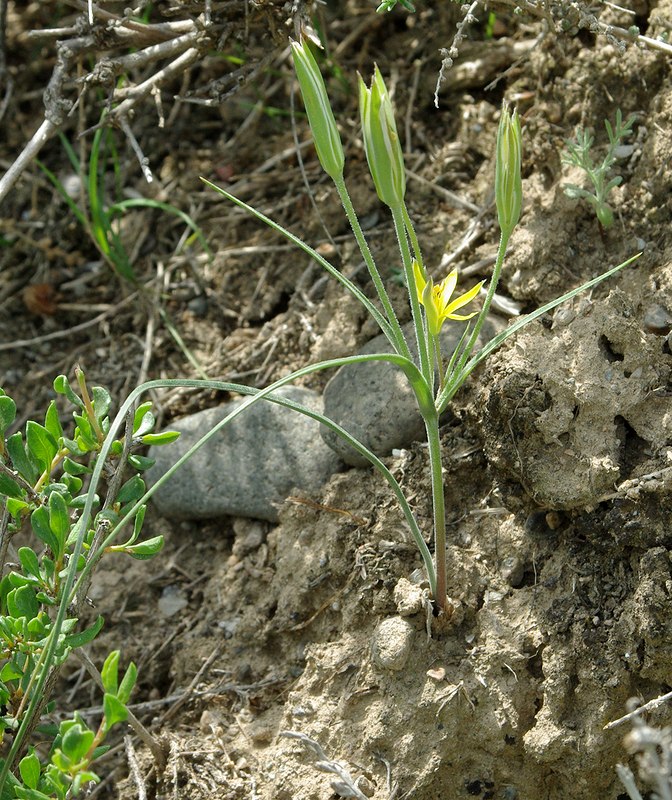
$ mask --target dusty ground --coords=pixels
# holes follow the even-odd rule
[[[289,499],[276,526],[231,518],[199,524],[151,518],[148,533],[166,535],[166,550],[152,562],[107,561],[92,588],[92,600],[106,619],[105,633],[90,650],[95,662],[117,646],[141,668],[136,712],[161,742],[169,765],[159,775],[143,746],[136,742],[147,797],[198,800],[324,800],[336,796],[310,748],[280,732],[303,732],[348,772],[364,796],[380,800],[459,798],[610,800],[626,797],[614,766],[629,759],[622,742],[628,726],[605,730],[633,695],[649,701],[672,688],[672,580],[670,510],[672,266],[672,60],[666,53],[629,47],[624,53],[603,37],[542,35],[542,24],[501,12],[487,41],[482,11],[441,94],[439,111],[432,106],[442,47],[450,46],[456,9],[418,1],[418,14],[377,16],[361,1],[321,8],[319,21],[333,56],[329,85],[347,146],[349,183],[388,281],[397,262],[390,221],[368,186],[356,121],[355,70],[368,74],[375,60],[392,84],[409,168],[424,180],[409,179],[410,207],[430,265],[463,246],[452,264],[486,278],[497,245],[492,206],[493,146],[501,97],[517,103],[524,120],[525,208],[499,288],[527,312],[643,249],[638,264],[526,330],[496,354],[462,394],[443,433],[449,522],[449,593],[462,602],[459,625],[428,634],[423,611],[410,615],[414,645],[397,671],[376,666],[370,652],[380,622],[396,615],[400,592],[421,564],[383,480],[363,469],[338,474],[316,497]],[[78,364],[119,398],[145,378],[207,376],[264,385],[310,360],[351,353],[375,332],[349,300],[279,239],[199,185],[200,174],[220,183],[331,255],[349,273],[359,266],[336,200],[310,148],[302,150],[308,179],[333,244],[309,202],[295,155],[290,110],[291,73],[280,44],[263,71],[220,105],[171,104],[173,95],[203,87],[229,68],[213,54],[163,93],[168,126],[160,131],[153,101],[137,113],[132,126],[158,180],[148,188],[120,132],[120,191],[167,200],[194,216],[215,255],[183,242],[184,225],[156,211],[130,211],[121,227],[143,292],[115,276],[37,167],[30,168],[3,207],[0,290],[0,384],[15,397],[25,419],[45,412],[52,378]],[[71,23],[76,13],[58,4],[9,4],[8,59],[13,85],[0,146],[0,164],[9,165],[41,120],[41,95],[54,65],[53,41],[26,39],[27,30]],[[631,150],[619,167],[624,181],[614,192],[616,224],[602,232],[590,208],[563,195],[560,151],[577,123],[595,127],[598,146],[606,142],[602,122],[617,110],[638,115]],[[430,510],[426,450],[418,443],[388,460],[428,529]],[[223,50],[255,61],[269,52],[267,5],[252,6]],[[105,779],[98,797],[142,797],[119,747],[98,766]],[[155,397],[164,420],[220,402],[221,396],[177,391]],[[639,2],[635,22],[651,37],[670,29],[672,5]],[[101,99],[90,93],[63,132],[72,141],[98,118]],[[100,699],[73,666],[67,690],[72,707],[96,707]],[[57,138],[41,152],[42,162],[64,179],[71,171]],[[479,215],[449,201],[446,188],[479,207]],[[35,285],[53,287],[50,303],[35,302]],[[669,705],[649,716],[660,727],[670,723]],[[611,22],[628,27],[632,19],[611,8]],[[307,137],[302,117],[296,119],[300,141]],[[392,293],[404,317],[403,292]]]

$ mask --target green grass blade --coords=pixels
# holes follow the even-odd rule
[[[64,134],[60,130],[58,134],[62,145],[74,170],[79,177],[80,174],[80,160],[75,150],[70,142]]]

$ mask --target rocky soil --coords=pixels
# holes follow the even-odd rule
[[[528,312],[641,251],[637,263],[530,325],[493,355],[456,400],[442,427],[448,509],[449,593],[460,605],[449,625],[432,617],[415,547],[386,483],[368,468],[337,463],[273,498],[268,514],[220,505],[215,517],[159,504],[148,515],[148,535],[166,535],[166,550],[149,563],[110,557],[96,575],[90,599],[106,620],[105,632],[89,649],[96,664],[114,647],[141,669],[134,709],[166,751],[167,767],[159,771],[142,743],[134,742],[140,767],[131,773],[122,745],[101,761],[99,797],[211,800],[325,800],[336,797],[429,800],[625,800],[616,764],[637,768],[630,723],[604,727],[625,714],[628,698],[651,701],[672,689],[671,431],[672,229],[672,58],[668,52],[619,42],[584,29],[563,34],[531,16],[479,9],[433,107],[442,48],[451,44],[460,9],[418,0],[416,14],[375,15],[373,5],[353,1],[316,8],[315,23],[330,50],[325,72],[347,148],[347,179],[401,319],[408,321],[391,222],[368,182],[357,124],[355,71],[369,74],[375,61],[390,81],[407,155],[410,211],[435,278],[457,265],[467,281],[487,278],[497,246],[493,199],[493,148],[501,99],[517,104],[524,123],[524,209],[499,286],[505,308]],[[217,182],[303,237],[369,291],[335,193],[323,177],[310,143],[301,146],[304,174],[321,218],[312,204],[296,159],[293,126],[301,143],[309,139],[292,94],[285,6],[268,2],[242,6],[207,57],[161,90],[165,128],[153,101],[137,111],[132,126],[156,177],[148,186],[123,132],[114,133],[121,166],[108,191],[168,201],[193,216],[210,244],[210,258],[175,218],[149,209],[130,210],[119,225],[142,290],[112,273],[63,200],[36,165],[26,172],[0,210],[0,383],[16,400],[24,419],[44,414],[53,377],[81,362],[91,382],[108,386],[119,400],[145,378],[207,376],[261,387],[314,360],[354,354],[376,335],[375,325],[301,254],[200,184],[199,175]],[[0,163],[7,168],[42,120],[41,96],[56,62],[52,39],[29,37],[29,30],[76,23],[75,4],[9,2],[7,61],[12,82],[0,145]],[[584,180],[560,162],[565,141],[579,124],[594,129],[597,157],[607,144],[604,121],[619,109],[637,118],[618,170],[624,181],[611,193],[616,223],[604,231],[589,205],[566,197],[562,182]],[[403,486],[428,537],[431,524],[427,449],[411,432],[387,446],[386,463]],[[601,19],[625,29],[634,23],[650,39],[669,34],[672,5],[641,0],[631,13],[605,5]],[[175,390],[153,394],[163,425],[236,399],[226,393]],[[198,96],[240,62],[260,66],[235,94],[208,105],[173,100]],[[85,148],[105,98],[89,92],[62,130],[73,145]],[[99,694],[73,664],[59,697],[94,717]],[[39,155],[50,170],[78,182],[56,136]],[[200,3],[152,6],[154,22],[201,13]],[[670,705],[663,703],[645,717],[655,731],[670,724]],[[209,462],[195,479],[217,495],[218,476]],[[329,375],[299,381],[320,401]],[[229,5],[212,3],[215,17]]]

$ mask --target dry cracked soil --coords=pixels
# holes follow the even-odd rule
[[[493,148],[501,100],[517,104],[524,124],[524,211],[503,270],[499,293],[525,314],[641,251],[638,262],[529,325],[493,354],[457,398],[442,429],[448,514],[449,592],[458,607],[449,625],[438,622],[424,604],[418,555],[387,485],[369,469],[338,472],[316,495],[288,497],[276,525],[241,518],[182,523],[148,513],[147,535],[165,535],[166,549],[149,563],[110,556],[97,573],[89,597],[107,625],[88,653],[97,664],[115,647],[141,670],[133,708],[162,746],[167,763],[160,769],[143,743],[132,739],[138,766],[131,772],[121,743],[99,763],[97,797],[196,800],[328,800],[339,796],[391,800],[625,800],[616,764],[638,768],[631,723],[605,727],[625,714],[629,698],[651,701],[672,688],[672,458],[672,57],[668,51],[619,42],[586,29],[561,33],[544,20],[481,4],[433,106],[442,53],[452,42],[460,7],[418,0],[416,11],[376,15],[372,4],[353,0],[314,7],[313,21],[330,51],[325,72],[346,147],[348,182],[402,321],[408,320],[390,220],[367,179],[357,120],[355,77],[378,64],[392,87],[410,175],[408,201],[429,266],[438,278],[442,258],[468,275],[488,278],[497,246],[493,193]],[[156,178],[147,185],[123,130],[111,132],[119,159],[107,191],[169,202],[188,213],[202,229],[212,255],[187,238],[183,222],[154,208],[130,208],[117,223],[142,291],[111,271],[62,197],[33,163],[0,208],[0,383],[16,400],[23,421],[44,414],[54,377],[82,363],[91,383],[107,386],[118,402],[144,378],[207,376],[262,386],[313,360],[352,354],[377,332],[354,302],[284,241],[200,184],[199,175],[219,183],[316,246],[369,291],[334,191],[322,175],[310,143],[301,147],[306,188],[294,144],[310,140],[293,86],[287,47],[289,4],[213,2],[211,12],[222,33],[210,50],[136,109],[131,126]],[[43,119],[42,94],[57,64],[54,38],[33,32],[79,25],[86,3],[17,2],[8,3],[4,117],[0,134],[0,164],[7,169]],[[615,224],[602,230],[590,205],[565,196],[563,182],[585,179],[560,161],[566,141],[579,125],[594,129],[596,159],[604,157],[605,124],[618,110],[637,117],[616,168],[624,180],[611,193]],[[386,458],[427,532],[431,521],[427,449],[418,441]],[[606,23],[664,40],[672,23],[670,0],[638,0],[630,12],[609,4],[599,7]],[[106,96],[94,86],[62,125],[63,136],[85,155]],[[172,390],[152,395],[162,423],[227,399],[225,394]],[[65,670],[58,699],[95,717],[99,693],[75,663]],[[142,4],[152,23],[199,18],[202,2]],[[40,153],[41,162],[76,190],[78,179],[55,136]],[[654,731],[670,724],[671,706],[663,702],[644,718]],[[241,65],[250,64],[235,93],[221,88],[222,80]],[[326,378],[312,375],[303,383],[320,391]],[[80,78],[93,68],[91,54],[78,65]],[[128,74],[137,83],[147,76],[139,67]],[[117,14],[119,3],[98,4]]]

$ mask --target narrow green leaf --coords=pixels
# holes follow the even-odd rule
[[[141,424],[144,419],[145,415],[151,410],[152,406],[152,401],[146,401],[138,406],[134,414],[133,425],[133,433],[137,434]]]
[[[0,437],[4,437],[5,432],[14,421],[16,414],[16,403],[8,396],[4,394],[0,396]]]
[[[73,634],[65,637],[65,644],[72,649],[75,649],[89,643],[94,640],[104,625],[104,619],[102,616],[98,616],[97,620],[88,628],[76,634]]]
[[[164,540],[163,536],[158,536],[140,543],[125,547],[124,551],[137,560],[147,560],[153,557],[162,550],[164,544]]]
[[[61,494],[54,492],[49,497],[49,520],[50,528],[61,544],[58,555],[62,555],[63,544],[64,544],[71,527],[67,504]]]
[[[63,468],[65,472],[71,475],[79,475],[90,474],[92,470],[88,467],[67,457],[63,460]]]
[[[13,519],[18,521],[18,520],[23,513],[30,508],[29,504],[23,500],[16,498],[8,498],[6,502],[6,507],[8,512]]]
[[[63,443],[65,447],[69,450],[72,455],[80,457],[87,454],[89,451],[81,446],[80,443],[72,439],[66,438],[68,437],[63,437]]]
[[[151,468],[156,462],[156,460],[145,456],[141,456],[136,454],[133,454],[128,456],[128,464],[133,468],[140,472],[143,472]]]
[[[82,724],[75,724],[66,731],[61,740],[61,750],[68,760],[72,762],[77,763],[84,759],[92,745],[95,737],[93,732],[83,728]]]
[[[66,375],[60,375],[54,380],[53,387],[56,393],[63,395],[67,398],[72,405],[81,409],[84,409],[84,404],[80,397],[76,395],[72,389]]]
[[[151,411],[147,410],[140,420],[136,429],[135,423],[133,433],[135,437],[140,437],[150,433],[154,429],[156,422],[155,416]]]
[[[169,444],[177,440],[181,434],[177,431],[164,431],[157,434],[148,434],[142,437],[141,441],[145,445],[164,445]]]
[[[26,424],[26,442],[29,450],[43,471],[49,471],[51,466],[52,461],[58,450],[58,446],[56,441],[46,428],[33,420],[29,420]]]
[[[68,493],[71,497],[78,494],[81,490],[83,485],[82,479],[78,477],[64,473],[63,479]],[[67,501],[71,503],[71,499]]]
[[[23,491],[17,482],[13,480],[10,476],[4,473],[0,473],[0,494],[8,497],[23,498]]]
[[[84,494],[73,498],[69,506],[74,509],[80,509],[84,507],[88,494],[89,493]],[[100,503],[100,499],[99,495],[95,494],[93,501],[93,507],[97,507]]]
[[[54,795],[48,795],[36,789],[26,788],[17,786],[14,790],[16,794],[12,797],[15,797],[19,800],[54,800]],[[0,800],[6,800],[13,795],[5,795],[3,787],[3,793],[0,797]],[[64,792],[58,796],[58,800],[65,800],[65,792]]]
[[[23,782],[31,789],[36,789],[38,785],[41,771],[40,763],[39,759],[32,748],[30,753],[20,760],[19,769]]]
[[[128,703],[132,692],[137,680],[137,668],[134,662],[130,662],[128,667],[121,682],[117,693],[117,697],[120,702],[124,704]]]
[[[84,409],[84,401],[73,392],[68,379],[63,375],[59,375],[54,381],[54,391],[58,394],[62,394],[77,408]]]
[[[103,706],[105,731],[108,731],[117,723],[125,721],[128,717],[128,711],[123,703],[114,695],[107,693],[104,696]]]
[[[138,537],[141,531],[143,525],[147,507],[146,504],[139,508],[134,520],[134,528],[133,535],[134,541]]]
[[[105,692],[116,696],[118,688],[118,669],[120,653],[117,649],[109,654],[104,663],[101,673],[101,678]]]
[[[14,467],[19,473],[24,478],[32,485],[36,482],[38,475],[38,469],[32,458],[27,452],[24,445],[20,430],[8,438],[6,442],[7,451]]]
[[[59,413],[55,402],[53,399],[49,405],[45,417],[45,427],[47,430],[57,442],[63,436],[63,432],[59,417]]]
[[[32,620],[39,612],[39,604],[31,587],[27,586],[23,586],[13,590],[7,595],[7,603],[9,614],[15,618],[24,617],[28,620]]]
[[[95,386],[92,390],[92,401],[93,403],[95,416],[98,421],[102,420],[108,413],[112,403],[112,399],[110,394],[104,387]]]
[[[30,547],[21,547],[18,551],[19,559],[23,570],[26,575],[38,577],[40,576],[39,562],[36,554]]]
[[[6,683],[7,682],[21,679],[23,676],[23,672],[19,670],[15,664],[11,661],[5,663],[0,671],[0,680]]]
[[[59,542],[57,538],[51,530],[49,512],[45,506],[40,506],[31,513],[31,525],[35,534],[42,542],[48,546],[55,556],[59,550]]]
[[[73,414],[77,426],[76,437],[77,444],[81,447],[84,446],[86,452],[96,449],[97,445],[96,437],[92,429],[91,424],[88,418],[85,414]]]
[[[140,499],[144,494],[146,490],[145,483],[141,477],[137,475],[135,475],[122,486],[116,498],[117,503],[125,504],[131,502],[133,503]]]

